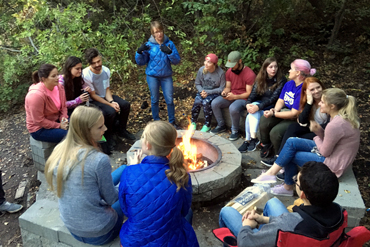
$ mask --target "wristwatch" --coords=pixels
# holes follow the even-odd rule
[[[110,103],[115,102],[113,101],[115,100],[111,100],[111,101],[108,102]]]

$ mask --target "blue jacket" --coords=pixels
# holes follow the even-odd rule
[[[119,201],[124,214],[129,218],[123,225],[120,232],[120,239],[122,246],[127,247],[161,247],[198,247],[199,245],[194,231],[191,225],[186,221],[185,217],[190,209],[192,196],[192,188],[190,178],[186,190],[182,188],[176,193],[177,186],[166,178],[165,170],[169,169],[168,163],[169,161],[166,157],[150,156],[146,156],[140,164],[128,166],[123,172],[121,177],[119,189]]]
[[[147,64],[146,73],[148,76],[159,77],[167,77],[172,76],[172,72],[171,63],[176,65],[176,64],[180,63],[180,57],[178,52],[173,42],[169,40],[169,38],[164,34],[164,41],[163,45],[169,46],[172,51],[172,54],[166,54],[160,50],[160,46],[154,38],[155,37],[151,36],[146,44],[151,48],[144,51],[140,54],[136,52],[135,59],[138,65],[143,65]]]

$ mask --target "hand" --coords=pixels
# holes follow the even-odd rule
[[[68,130],[69,122],[68,124],[68,119],[67,119],[63,117],[61,122],[60,125],[60,129]]]
[[[145,43],[143,44],[138,48],[137,52],[140,54],[142,54],[143,51],[148,50],[151,48]]]
[[[265,118],[269,118],[273,116],[274,114],[274,112],[273,107],[272,109],[265,111],[264,112],[264,116]]]
[[[319,132],[320,128],[321,129],[323,128],[315,121],[311,120],[310,123],[310,131],[315,133]]]
[[[130,156],[129,157],[128,161],[128,165],[137,164],[139,164],[141,162],[142,150],[140,149],[136,151],[135,151],[134,155]]]
[[[311,91],[307,89],[306,91],[307,101],[308,104],[312,105],[313,101],[313,97]]]
[[[252,229],[257,227],[258,223],[258,222],[253,219],[251,219],[251,216],[255,214],[255,212],[253,209],[252,211],[248,211],[243,215],[242,220],[242,225],[245,226],[247,225],[251,227]]]
[[[226,97],[227,95],[228,94],[224,91],[222,91],[221,95],[222,97]]]
[[[257,105],[249,104],[248,103],[247,108],[248,113],[251,113],[252,114],[258,111],[259,111],[259,107]]]
[[[83,88],[83,91],[85,91],[89,93],[91,93],[92,90],[91,89],[88,85],[87,87]]]
[[[118,103],[113,101],[113,102],[109,104],[112,108],[114,108],[116,112],[120,112],[120,107]]]
[[[89,94],[88,93],[84,93],[79,96],[79,97],[82,102],[85,102],[89,100]]]
[[[200,93],[200,94],[202,98],[206,98],[208,95],[204,90]]]
[[[165,46],[163,43],[160,47],[161,51],[167,54],[171,54],[172,52],[172,51],[169,46]]]
[[[236,94],[235,96],[232,92],[228,92],[230,93],[227,93],[225,99],[230,100],[235,100],[236,98]]]

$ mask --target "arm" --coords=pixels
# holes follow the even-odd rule
[[[226,79],[226,83],[225,87],[222,92],[221,95],[225,94],[225,95],[231,91],[231,81],[227,81]]]
[[[182,216],[185,217],[188,213],[191,206],[192,200],[192,189],[191,176],[189,173],[189,177],[188,186],[187,185],[186,190],[182,189],[185,193],[185,197],[183,203],[181,211]]]
[[[170,41],[169,44],[170,48],[172,51],[172,53],[171,54],[167,54],[168,58],[170,59],[171,63],[175,65],[179,63],[180,63],[181,59],[179,54],[176,48],[176,47],[172,41]]]
[[[203,91],[204,90],[202,85],[203,83],[203,73],[199,70],[198,69],[197,75],[195,81],[195,86],[199,93]]]
[[[321,154],[325,157],[329,157],[332,153],[334,149],[341,138],[342,139],[344,136],[344,131],[341,125],[341,123],[336,123],[332,124],[332,123],[333,122],[329,123],[324,131],[324,136],[322,139],[319,135],[314,138],[314,140]]]
[[[46,119],[44,113],[44,99],[35,93],[32,94],[27,96],[26,101],[27,108],[29,109],[30,118],[32,119],[35,124],[43,128],[47,129],[60,128],[60,123],[59,123]]]
[[[293,119],[297,117],[299,113],[299,111],[293,108],[289,111],[277,112],[275,110],[275,117],[283,119]]]
[[[109,158],[106,154],[97,162],[96,167],[96,172],[97,182],[99,189],[100,194],[102,198],[108,205],[112,205],[117,201],[118,197],[118,193],[114,186],[111,173],[112,168],[111,167]]]
[[[308,101],[305,105],[305,106],[302,112],[299,114],[298,119],[298,123],[302,126],[307,126],[307,124],[308,124],[310,120],[309,117],[311,112],[312,106],[312,104],[309,104]]]
[[[122,173],[119,186],[119,198],[120,206],[124,215],[128,217],[130,217],[127,211],[126,202],[126,178],[127,170],[130,170],[126,168]]]
[[[109,87],[107,87],[106,91],[106,95],[105,97],[106,101],[108,104],[110,106],[116,110],[116,112],[119,112],[120,111],[120,107],[118,103],[113,101],[113,99],[111,91]],[[113,103],[110,103],[111,102]]]
[[[248,98],[246,102],[248,104],[252,103],[253,102],[257,99],[258,96],[257,91],[257,87],[258,87],[257,83],[255,83],[252,89],[251,93]]]
[[[81,101],[80,97],[77,97],[76,99],[68,101],[66,101],[66,104],[67,108],[71,109],[75,108],[83,102]]]
[[[148,51],[143,51],[142,54],[140,54],[137,52],[135,53],[135,57],[136,63],[140,66],[147,64],[149,61],[149,55]],[[146,43],[149,47],[150,46],[148,42]]]
[[[226,99],[231,100],[243,99],[247,99],[250,94],[252,90],[253,85],[246,85],[246,92],[239,95],[234,95],[234,94],[230,92],[226,98]]]

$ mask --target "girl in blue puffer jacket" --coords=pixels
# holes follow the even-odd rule
[[[125,247],[149,247],[153,246],[160,247],[198,247],[199,245],[194,231],[191,225],[187,220],[191,218],[192,184],[188,173],[184,165],[184,160],[182,152],[176,147],[175,142],[177,138],[177,133],[174,127],[167,122],[161,121],[155,121],[148,124],[144,130],[141,141],[142,150],[136,153],[134,158],[128,161],[131,164],[137,164],[128,166],[122,173],[119,189],[119,197],[120,205],[124,214],[128,219],[123,225],[120,233],[121,245]],[[142,153],[147,155],[139,164]]]
[[[140,46],[136,53],[135,58],[138,65],[147,65],[146,72],[146,79],[150,90],[152,114],[154,120],[160,120],[159,113],[159,87],[162,87],[163,94],[167,105],[168,117],[170,123],[176,127],[175,122],[175,109],[173,101],[173,85],[171,64],[176,64],[180,63],[180,56],[174,44],[164,33],[164,29],[161,23],[155,21],[151,23],[151,36],[147,42]]]

